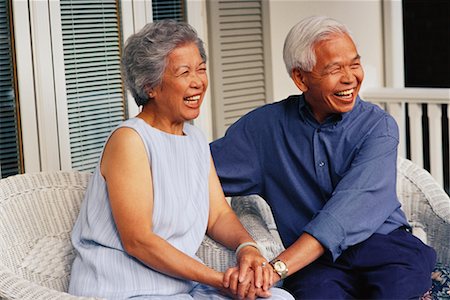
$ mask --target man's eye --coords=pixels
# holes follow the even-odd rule
[[[331,70],[330,71],[329,73],[333,75],[338,74],[340,72],[340,68],[336,68]]]
[[[355,63],[351,65],[351,68],[356,69],[360,67],[360,63]]]

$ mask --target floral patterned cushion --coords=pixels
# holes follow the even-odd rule
[[[432,287],[422,298],[422,300],[439,300],[450,299],[450,266],[448,266],[438,263],[432,273]]]

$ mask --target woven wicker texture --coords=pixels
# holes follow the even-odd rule
[[[18,175],[0,180],[0,299],[22,299],[26,300],[55,299],[89,299],[66,294],[73,257],[73,250],[70,240],[70,234],[79,209],[90,174],[79,172],[55,172]],[[429,173],[407,160],[399,158],[398,165],[398,193],[408,218],[416,228],[423,229],[427,235],[427,241],[438,251],[438,261],[450,264],[449,242],[450,236],[450,198],[434,180]],[[266,251],[265,255],[269,260],[283,250],[270,208],[263,199],[257,196],[233,197],[231,204],[245,227],[255,239]],[[197,254],[209,266],[222,271],[235,264],[235,254],[206,236]]]
[[[71,266],[74,255],[70,240],[70,233],[80,205],[90,174],[75,172],[57,172],[53,173],[40,173],[14,176],[0,181],[0,250],[0,298],[5,299],[84,299],[66,294]]]
[[[402,207],[409,221],[413,227],[413,233],[420,237],[422,230],[426,235],[426,242],[436,250],[438,262],[450,265],[450,198],[441,187],[427,171],[407,159],[399,158],[397,166],[398,171],[397,186],[397,193],[402,204]]]
[[[0,299],[89,299],[72,296],[66,293],[74,254],[70,239],[70,234],[79,209],[90,174],[79,172],[54,172],[19,175],[0,180],[0,250]],[[241,209],[239,215],[244,225],[262,247],[266,249],[266,254],[270,259],[283,250],[277,243],[268,229],[258,211]],[[209,266],[222,271],[235,264],[235,257],[234,252],[215,242],[206,236],[198,252],[199,257]]]
[[[273,221],[272,215],[266,215],[264,209],[268,207],[264,200],[257,196],[249,196],[245,197],[236,197],[232,198],[232,206],[243,225],[254,239],[265,251],[264,256],[269,260],[275,257],[284,250],[281,243],[269,230],[266,218],[271,217]],[[234,252],[229,250],[222,245],[212,240],[206,236],[203,241],[201,246],[196,254],[209,266],[220,271],[225,271],[228,267],[236,265],[236,260]]]

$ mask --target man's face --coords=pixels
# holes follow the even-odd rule
[[[316,64],[311,72],[307,72],[300,70],[293,70],[293,79],[297,86],[303,91],[305,98],[311,109],[316,120],[321,123],[329,116],[333,114],[348,112],[353,109],[354,105],[364,77],[364,73],[360,61],[360,57],[352,40],[347,34],[337,34],[326,40],[318,42],[314,47],[316,58]]]

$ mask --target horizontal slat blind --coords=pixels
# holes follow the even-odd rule
[[[8,0],[1,0],[0,3],[0,178],[4,178],[8,176],[14,175],[22,172],[22,168],[20,150],[20,138],[18,120],[18,112],[15,91],[15,85],[12,43],[11,35],[10,20],[11,13]]]
[[[112,129],[125,119],[125,102],[120,69],[120,51],[121,43],[119,9],[117,0],[88,0],[61,0],[60,4],[61,10],[65,72],[72,166],[74,169],[92,171],[97,162],[104,143]]]
[[[253,109],[266,103],[267,99],[265,84],[264,45],[262,11],[262,0],[246,0],[242,1],[232,0],[220,0],[208,2],[210,37],[210,44],[212,67],[212,76],[214,103],[214,123],[215,138],[222,136],[227,128],[243,115]]]
[[[153,0],[152,3],[153,20],[172,19],[179,21],[185,21],[185,7],[184,0]]]

